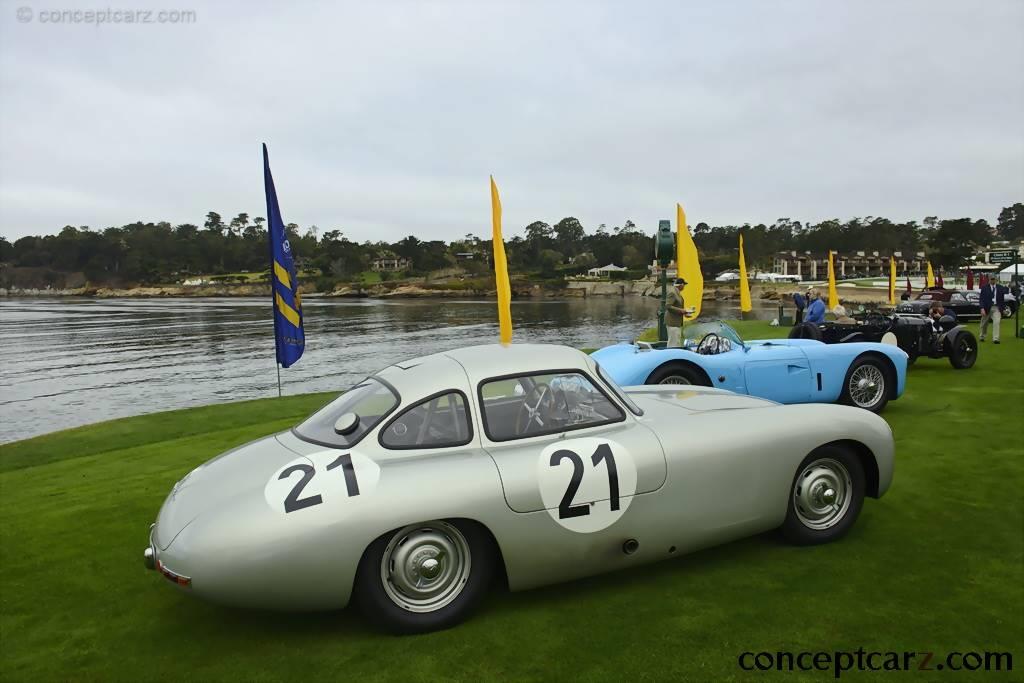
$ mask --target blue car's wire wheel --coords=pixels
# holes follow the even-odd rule
[[[864,363],[858,365],[850,374],[847,387],[852,403],[858,407],[870,410],[876,407],[885,396],[886,388],[886,380],[884,371],[876,365],[871,363]]]

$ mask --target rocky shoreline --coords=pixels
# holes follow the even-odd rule
[[[78,297],[113,298],[221,298],[270,296],[269,285],[218,284],[193,286],[173,285],[120,288],[86,286],[66,289],[0,289],[0,297]],[[624,296],[659,297],[661,288],[656,281],[645,279],[633,281],[569,281],[563,288],[527,283],[512,283],[513,298],[521,299],[540,298],[575,298]],[[496,294],[494,289],[463,288],[429,284],[390,283],[365,286],[342,286],[330,292],[303,291],[306,298],[377,298],[381,299],[422,298],[494,298]],[[751,287],[751,298],[764,302],[791,302],[792,293],[805,289],[806,285],[778,284],[756,284]],[[884,290],[863,287],[839,287],[838,294],[842,303],[886,304],[887,295]],[[703,301],[730,301],[739,299],[738,286],[711,284],[704,289]]]

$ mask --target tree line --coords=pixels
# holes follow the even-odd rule
[[[268,254],[266,219],[241,213],[226,222],[219,213],[210,211],[202,225],[140,222],[98,230],[67,225],[56,235],[22,237],[12,243],[0,237],[0,262],[17,267],[44,268],[59,272],[82,272],[93,284],[167,283],[192,276],[267,270]],[[895,222],[879,216],[807,223],[782,217],[771,224],[711,226],[701,221],[692,228],[706,278],[735,265],[739,231],[743,231],[747,264],[768,271],[780,250],[823,254],[830,249],[843,253],[856,251],[903,252],[904,256],[924,250],[935,267],[951,269],[967,263],[978,249],[998,240],[1024,241],[1024,202],[1001,209],[995,227],[983,219],[926,217],[922,222]],[[472,273],[486,273],[491,240],[468,234],[454,241],[421,240],[411,234],[398,242],[349,240],[340,229],[322,231],[314,224],[304,230],[292,222],[285,227],[300,268],[335,282],[355,281],[380,257],[407,257],[413,264],[409,275],[421,275],[457,265]],[[588,268],[613,263],[641,272],[653,261],[654,229],[641,229],[629,220],[611,228],[601,223],[591,233],[573,216],[553,223],[534,221],[517,234],[506,236],[506,250],[513,272],[553,277],[585,272]]]

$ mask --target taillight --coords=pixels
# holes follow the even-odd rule
[[[169,569],[159,560],[157,560],[157,568],[166,579],[178,585],[186,588],[190,588],[191,582],[190,578],[179,574]]]

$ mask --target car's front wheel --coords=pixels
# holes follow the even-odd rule
[[[865,473],[858,457],[848,449],[833,445],[819,448],[806,457],[799,467],[792,483],[787,514],[781,531],[788,541],[800,545],[809,545],[829,542],[840,538],[852,527],[862,508],[866,485]]]
[[[649,385],[659,384],[682,385],[712,386],[709,377],[701,370],[686,363],[680,362],[676,363],[667,363],[657,368],[647,379],[645,383]]]
[[[956,369],[969,369],[975,364],[978,353],[978,346],[974,335],[970,332],[962,329],[949,343],[949,359],[952,366]]]
[[[486,592],[494,573],[495,553],[491,539],[485,530],[476,523],[465,521],[434,520],[410,525],[381,537],[368,547],[359,564],[354,589],[354,600],[366,617],[385,629],[398,634],[420,633],[448,628],[464,620],[477,605]]]
[[[845,378],[841,398],[843,403],[878,413],[883,410],[889,399],[889,372],[883,361],[874,357],[862,357],[855,360],[849,369]]]

